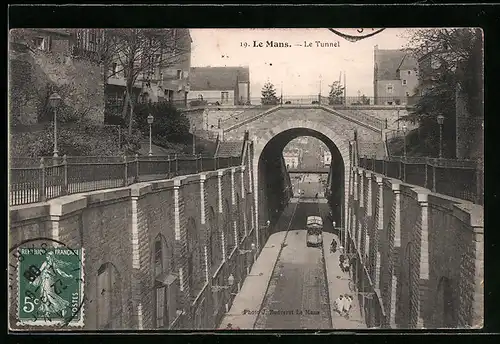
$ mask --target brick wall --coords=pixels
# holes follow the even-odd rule
[[[117,281],[113,289],[112,329],[156,329],[156,301],[155,240],[162,238],[162,276],[173,276],[179,290],[176,316],[163,328],[215,328],[234,297],[230,294],[236,292],[246,275],[247,269],[253,262],[252,254],[242,255],[232,249],[233,243],[226,252],[226,260],[220,261],[216,269],[210,266],[209,230],[215,232],[214,240],[221,240],[220,245],[213,246],[222,249],[222,228],[240,230],[232,223],[224,226],[232,210],[233,220],[243,227],[239,244],[241,249],[249,249],[254,238],[245,236],[244,217],[237,219],[232,195],[239,192],[242,214],[247,200],[253,200],[253,193],[242,179],[249,169],[242,166],[234,168],[158,181],[135,184],[129,187],[62,197],[45,205],[29,205],[12,207],[10,211],[10,247],[29,238],[43,237],[56,238],[71,248],[85,248],[85,305],[85,330],[99,329],[98,315],[107,310],[97,309],[99,294],[97,283],[98,269],[105,264],[111,265]],[[190,226],[195,229],[195,243],[190,247],[197,250],[193,271],[195,289],[191,290],[188,284],[188,269],[187,232]],[[235,284],[231,290],[211,291],[211,285],[227,285],[230,273],[235,276]],[[214,209],[216,226],[208,226],[210,206]],[[15,322],[15,299],[12,299],[11,318]],[[228,200],[228,207],[220,206],[219,200]],[[225,242],[231,233],[224,233]],[[249,220],[247,216],[247,233]]]
[[[351,177],[353,187],[350,191],[349,200],[351,207],[348,218],[350,242],[358,247],[359,252],[364,252],[363,243],[368,242],[375,246],[371,250],[368,261],[363,261],[369,271],[377,266],[377,245],[380,252],[380,275],[372,273],[372,290],[379,296],[385,316],[378,320],[386,326],[404,328],[432,328],[480,326],[483,318],[483,293],[481,284],[484,266],[483,255],[483,208],[472,203],[433,193],[428,190],[354,167]],[[370,217],[369,204],[366,202],[371,202],[373,221],[367,221]],[[363,223],[367,226],[366,233],[361,232]],[[367,285],[367,281],[360,280],[357,285]],[[373,240],[378,230],[379,240]],[[359,238],[356,234],[360,234],[366,238]],[[371,184],[371,198],[369,189]]]

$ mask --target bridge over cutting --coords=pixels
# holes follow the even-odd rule
[[[224,142],[241,140],[245,132],[249,132],[249,138],[254,144],[253,168],[255,181],[256,204],[259,224],[273,219],[274,214],[279,214],[292,196],[292,190],[290,181],[282,155],[283,148],[292,140],[300,136],[309,136],[317,138],[326,144],[332,154],[332,163],[329,171],[328,184],[330,203],[334,209],[339,224],[346,218],[348,181],[349,169],[352,164],[354,151],[351,147],[356,140],[359,154],[383,158],[385,154],[383,135],[385,127],[385,121],[361,112],[352,112],[320,104],[312,104],[304,105],[292,104],[290,105],[280,105],[251,115],[221,130],[219,139]]]

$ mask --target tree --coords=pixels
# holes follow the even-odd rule
[[[262,105],[276,105],[279,103],[279,99],[276,95],[276,91],[273,84],[268,81],[268,82],[265,83],[261,92],[262,95],[261,100]]]
[[[135,100],[133,94],[133,88],[139,81],[149,85],[153,80],[158,78],[161,71],[184,61],[187,57],[190,42],[188,29],[104,29],[102,49],[103,63],[108,66],[112,65],[116,67],[109,73],[106,67],[105,79],[122,72],[125,78],[125,100],[122,113],[124,118],[128,115],[128,132],[132,132],[134,117]]]
[[[422,64],[420,77],[423,81],[419,87],[422,94],[409,115],[401,117],[401,120],[408,120],[419,124],[419,130],[420,140],[426,153],[434,153],[438,146],[439,128],[437,121],[437,115],[443,115],[447,124],[443,128],[443,140],[448,149],[449,154],[453,155],[453,147],[455,139],[456,103],[455,99],[457,88],[466,101],[469,112],[474,116],[482,116],[482,35],[480,29],[466,28],[446,28],[444,29],[426,29],[410,30],[405,34],[409,39],[408,50]],[[428,61],[428,68],[423,69],[424,61]]]
[[[329,84],[330,89],[329,96],[329,104],[332,105],[338,105],[343,104],[343,99],[344,91],[345,87],[341,85],[340,81],[334,81],[331,86]]]
[[[186,139],[189,134],[189,119],[168,102],[157,102],[159,103],[143,104],[139,104],[136,108],[136,123],[138,128],[144,133],[148,133],[149,125],[147,122],[147,118],[149,114],[153,115],[154,119],[152,126],[152,135],[157,141],[162,142],[172,141],[173,142],[180,142]]]

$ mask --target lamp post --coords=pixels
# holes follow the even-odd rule
[[[319,78],[319,95],[318,100],[319,104],[321,104],[321,100],[322,88],[322,76],[320,73]]]
[[[195,140],[195,134],[196,126],[197,125],[193,124],[192,131],[192,153],[194,157],[196,155]]]
[[[60,104],[61,100],[61,96],[58,93],[54,92],[49,98],[49,105],[53,108],[54,112],[54,140],[53,157],[57,158],[58,157],[57,136],[57,109]]]
[[[239,250],[239,254],[241,255],[254,252],[256,248],[256,247],[255,243],[251,243],[251,249],[249,250]]]
[[[228,285],[225,285],[221,286],[217,285],[212,286],[212,292],[216,292],[227,289],[231,288],[234,284],[234,280],[235,280],[233,275],[231,273],[228,278]]]
[[[442,115],[438,115],[437,117],[437,121],[439,125],[439,157],[441,160],[442,156],[442,129],[444,120],[444,116]]]
[[[283,105],[283,81],[281,81],[281,90],[280,101],[280,105]]]
[[[407,126],[404,124],[402,128],[404,136],[404,148],[403,146],[404,150],[403,149],[404,158],[406,159],[407,152],[406,145],[406,138]]]
[[[152,156],[152,124],[154,120],[154,118],[150,113],[147,118],[147,121],[149,125],[149,151],[148,155],[151,156]]]

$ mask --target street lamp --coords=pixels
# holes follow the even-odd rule
[[[195,136],[196,126],[197,125],[193,124],[192,129],[192,153],[194,157],[196,155],[195,140]]]
[[[151,156],[152,156],[152,124],[154,120],[154,118],[150,113],[147,118],[147,121],[149,125],[149,151],[148,155]]]
[[[213,292],[217,292],[223,290],[231,288],[234,284],[234,277],[231,273],[228,278],[228,285],[221,286],[217,285],[212,286],[212,288],[211,288]]]
[[[444,116],[442,115],[438,115],[437,117],[437,121],[439,125],[439,157],[441,160],[442,156],[442,129],[444,120]]]
[[[50,107],[52,107],[54,111],[54,140],[53,157],[57,158],[58,157],[57,138],[57,109],[60,104],[61,100],[61,96],[58,93],[54,92],[49,98],[49,103]]]
[[[251,252],[255,251],[256,245],[255,247],[255,243],[252,243],[251,245],[251,249],[249,250],[239,250],[239,254],[242,255],[247,253],[251,253]]]
[[[404,157],[405,159],[407,154],[406,145],[406,137],[407,127],[405,123],[402,128],[404,136]]]

